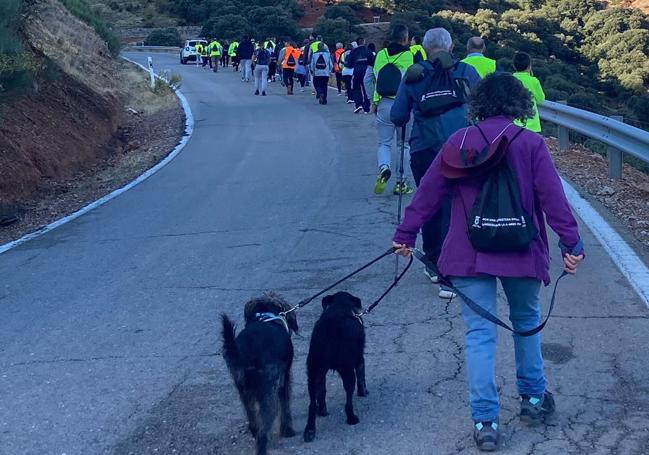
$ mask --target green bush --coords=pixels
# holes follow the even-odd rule
[[[180,35],[178,31],[175,27],[168,27],[170,28],[161,29],[152,31],[145,39],[144,44],[148,46],[181,46],[182,44]]]
[[[96,12],[83,0],[60,0],[70,12],[88,25],[92,27],[95,31],[106,43],[112,55],[117,56],[121,47],[118,38],[113,34],[112,30],[107,23],[100,19]]]

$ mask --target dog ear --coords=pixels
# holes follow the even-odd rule
[[[334,301],[334,296],[332,295],[327,295],[329,296],[325,296],[322,300],[322,305],[323,309],[324,309]]]

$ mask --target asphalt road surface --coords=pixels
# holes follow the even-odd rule
[[[375,134],[371,116],[353,114],[343,98],[331,93],[329,106],[319,106],[307,92],[286,98],[279,83],[271,84],[268,98],[252,96],[252,88],[227,69],[217,74],[191,66],[180,66],[176,56],[154,55],[155,65],[183,75],[183,90],[194,112],[196,131],[185,149],[171,164],[139,186],[98,209],[0,257],[0,454],[251,454],[253,446],[234,387],[220,355],[219,313],[224,312],[241,322],[244,301],[272,289],[295,303],[387,249],[394,227],[396,197],[372,195],[375,172]],[[298,437],[273,441],[273,454],[474,454],[464,375],[459,302],[442,303],[417,264],[397,289],[366,320],[367,339],[366,360],[369,397],[355,400],[361,423],[354,427],[344,424],[342,383],[333,373],[328,378],[330,416],[318,420],[317,440],[309,445],[301,440],[307,409],[305,362],[310,332],[321,308],[317,301],[297,314],[303,337],[295,337],[293,412]],[[649,454],[649,328],[648,311],[585,226],[581,226],[589,257],[576,278],[566,279],[560,289],[556,313],[543,333],[547,373],[560,412],[557,426],[529,428],[518,422],[511,335],[499,332],[498,380],[502,397],[503,454]],[[368,302],[377,296],[391,279],[393,260],[385,261],[343,286]],[[146,54],[135,54],[130,56],[144,63]],[[560,273],[556,256],[553,275]]]

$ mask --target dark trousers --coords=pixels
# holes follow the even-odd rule
[[[202,56],[202,66],[205,67],[208,63],[209,62],[211,68],[211,61],[210,57],[206,56]]]
[[[340,72],[336,72],[335,74],[336,82],[338,93],[341,93],[342,89],[342,79],[343,81],[342,75]]]
[[[316,91],[316,97],[323,100],[326,104],[327,98],[328,84],[329,76],[314,76],[313,81],[314,87]]]
[[[352,80],[352,76],[350,75],[346,75],[342,76],[347,96],[347,100],[353,100]]]
[[[365,70],[363,70],[362,74],[358,71],[354,71],[352,78],[352,85],[353,97],[355,104],[356,108],[362,107],[365,112],[370,112],[370,101],[365,89],[364,80]]]
[[[294,69],[284,68],[282,71],[283,81],[285,86],[290,87],[292,90],[294,83]]]
[[[423,250],[429,260],[437,264],[441,251],[444,240],[448,232],[450,222],[451,202],[450,196],[444,203],[441,209],[429,220],[423,225],[422,230]],[[411,153],[410,160],[410,164],[414,180],[418,187],[421,180],[438,153],[438,150],[429,149]]]
[[[304,74],[298,74],[297,77],[300,84],[301,88],[304,88],[306,84],[306,75]]]

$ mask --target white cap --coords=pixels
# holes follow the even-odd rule
[[[354,48],[358,47],[358,45],[356,41],[352,41],[351,44],[352,48]]]

